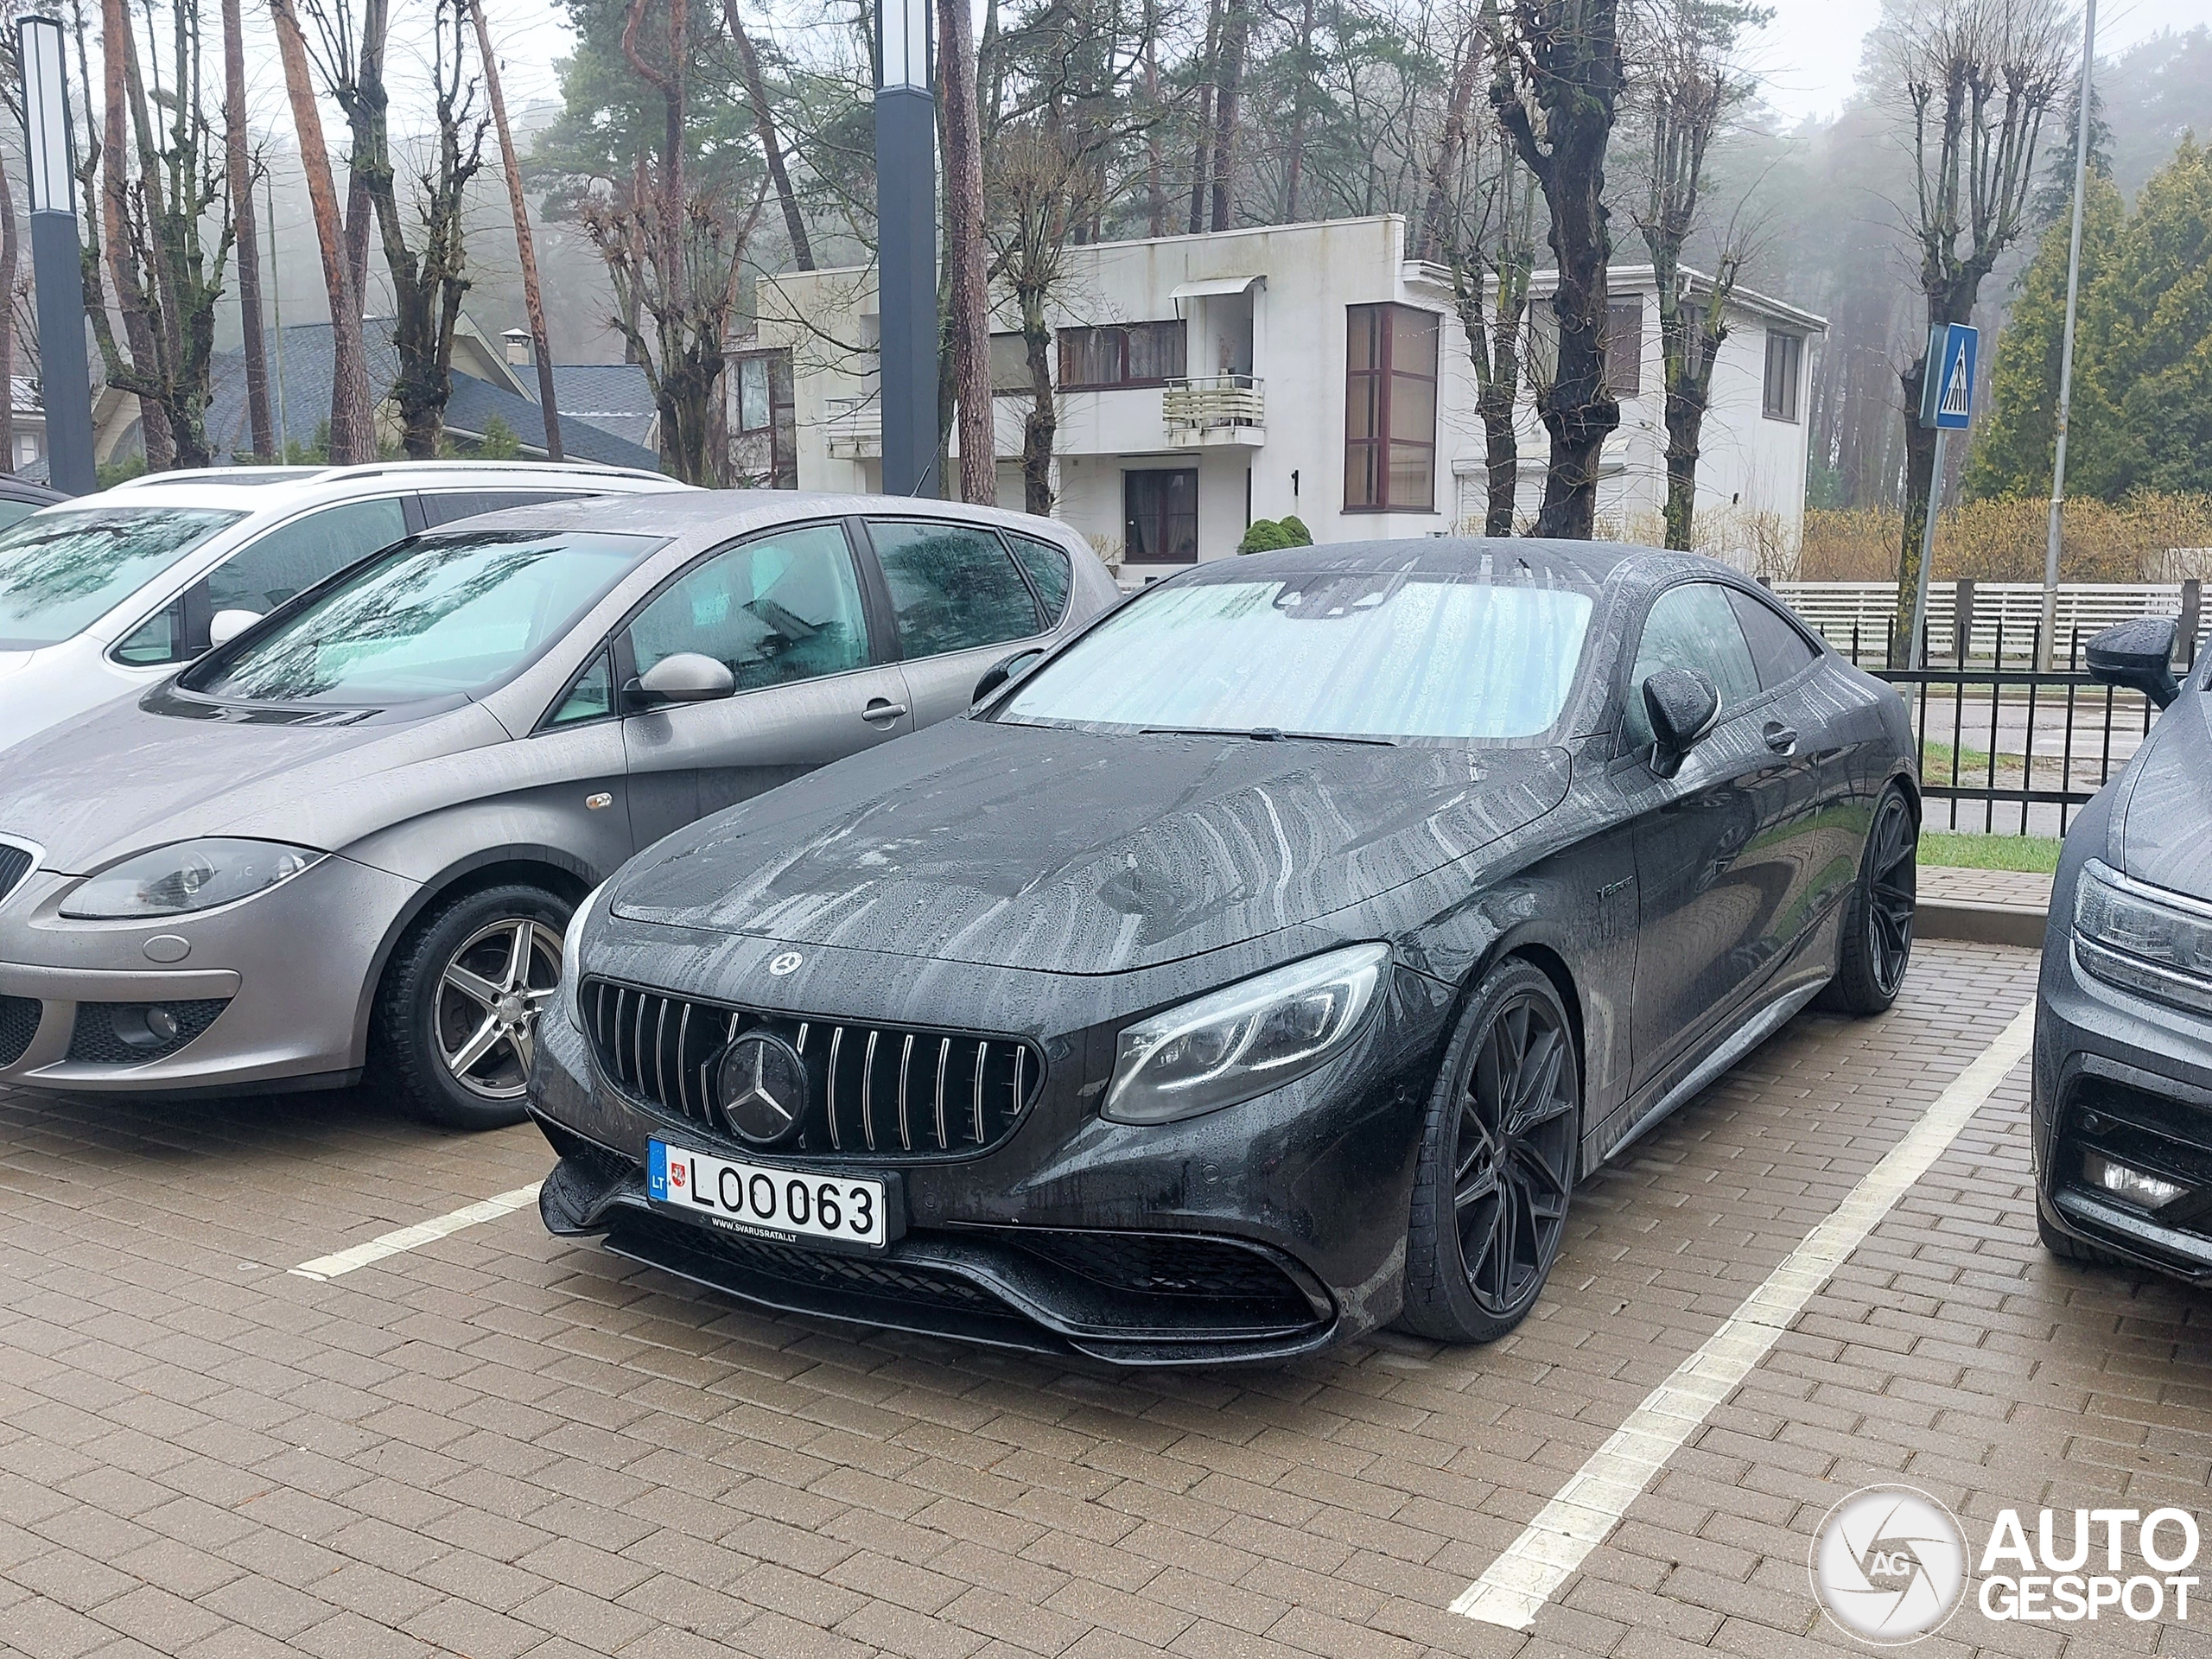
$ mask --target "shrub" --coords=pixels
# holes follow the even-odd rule
[[[1293,514],[1280,520],[1255,519],[1248,528],[1236,550],[1240,555],[1313,544],[1311,533],[1300,519]]]
[[[2138,494],[2117,506],[2084,498],[2068,501],[2064,512],[2060,578],[2069,582],[2132,582],[2171,581],[2212,572],[2212,494]],[[1966,503],[1942,514],[1937,524],[1931,581],[2040,582],[2044,571],[2048,502],[2018,498]],[[1897,513],[1884,509],[1808,510],[1798,576],[1804,581],[1894,581],[1901,528]]]

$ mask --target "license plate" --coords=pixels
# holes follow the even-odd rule
[[[885,1181],[757,1166],[652,1140],[647,1163],[647,1194],[652,1201],[718,1228],[785,1243],[837,1244],[848,1248],[885,1249],[892,1236],[889,1196]]]

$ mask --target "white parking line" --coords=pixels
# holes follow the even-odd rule
[[[1540,1610],[1622,1520],[1627,1510],[1713,1410],[1745,1379],[1810,1300],[1908,1190],[1947,1150],[1977,1110],[2028,1052],[2033,1037],[2033,1003],[2021,1009],[1991,1045],[1953,1080],[1908,1134],[1875,1165],[1841,1203],[1742,1304],[1716,1333],[1648,1396],[1490,1567],[1450,1605],[1452,1612],[1509,1629],[1528,1630]]]
[[[442,1217],[390,1232],[364,1243],[307,1262],[289,1269],[290,1274],[317,1281],[327,1281],[480,1224],[510,1214],[535,1202],[542,1183],[533,1183],[465,1207]]]

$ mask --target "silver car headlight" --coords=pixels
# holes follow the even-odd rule
[[[175,843],[124,859],[83,881],[62,903],[60,914],[73,919],[154,919],[207,910],[248,898],[289,881],[327,856],[321,850],[267,840],[212,837]]]
[[[588,893],[573,912],[563,936],[559,988],[560,1000],[573,1027],[581,1033],[585,1031],[579,998],[581,975],[580,952],[582,935],[587,921],[608,884],[604,881]]]
[[[1344,949],[1261,975],[1154,1016],[1121,1033],[1114,1074],[1101,1113],[1107,1119],[1128,1123],[1161,1123],[1217,1109],[1272,1090],[1320,1065],[1351,1040],[1370,1005],[1390,952],[1387,944],[1373,944]]]
[[[2079,961],[2094,976],[2144,995],[2198,1012],[2212,1013],[2212,909],[2126,878],[2094,859],[2085,865],[2076,888],[2074,921]]]

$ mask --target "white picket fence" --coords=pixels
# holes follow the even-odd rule
[[[2000,635],[2006,661],[2028,661],[2041,620],[2044,589],[2037,583],[1960,583],[1937,581],[1929,587],[1927,622],[1929,659],[1938,665],[1955,660],[1957,618],[1961,587],[1970,585],[1972,620],[1967,658],[1995,660]],[[1776,584],[1774,592],[1840,650],[1850,654],[1856,628],[1860,661],[1879,664],[1896,604],[1894,582],[1787,582]],[[2194,582],[2158,584],[2062,584],[2057,593],[2057,652],[2062,667],[2077,629],[2082,641],[2113,623],[2146,615],[2181,615],[2194,622]]]

